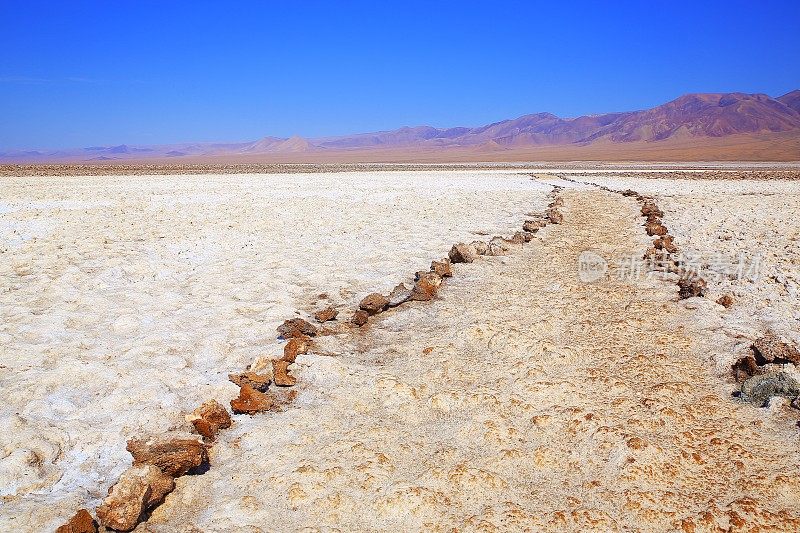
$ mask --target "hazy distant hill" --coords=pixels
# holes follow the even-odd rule
[[[225,157],[229,158],[285,154],[297,159],[303,154],[313,154],[316,159],[323,161],[326,155],[364,153],[364,161],[377,151],[385,154],[394,151],[422,151],[429,155],[437,151],[456,150],[463,155],[467,149],[480,154],[495,154],[494,158],[502,157],[502,152],[543,147],[585,147],[597,144],[605,146],[629,143],[639,146],[644,143],[651,152],[658,145],[702,147],[704,143],[721,146],[715,139],[736,136],[736,146],[740,149],[747,144],[747,135],[756,136],[760,144],[756,153],[763,158],[771,157],[761,146],[769,146],[769,135],[778,133],[783,147],[782,158],[800,159],[800,153],[791,158],[795,139],[800,139],[800,89],[775,98],[762,94],[729,93],[688,94],[648,110],[582,116],[575,118],[561,118],[550,113],[537,113],[478,127],[437,128],[429,126],[403,127],[396,130],[315,139],[266,137],[253,142],[233,143],[197,143],[145,146],[125,145],[54,151],[34,150],[0,153],[0,162],[22,162],[172,159]]]

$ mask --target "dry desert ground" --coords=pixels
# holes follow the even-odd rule
[[[797,167],[669,166],[516,165],[510,166],[330,169],[314,173],[59,176],[19,175],[0,179],[0,531],[53,531],[82,508],[103,522],[127,512],[140,532],[289,531],[800,531],[800,411],[791,404],[800,391],[794,357],[800,338],[800,183]],[[146,480],[112,502],[105,498],[133,464],[126,441],[148,437],[194,441],[202,450],[202,465],[170,475],[162,495]],[[232,416],[231,425],[202,440],[190,413],[213,398],[228,411],[247,388],[271,406]],[[311,325],[299,354],[287,361],[284,321],[297,317]],[[265,391],[229,380],[247,369],[273,382]],[[399,304],[361,302],[370,293],[393,294]],[[654,238],[669,250],[667,268],[653,257]],[[165,471],[183,458],[136,461]],[[337,319],[319,323],[313,313],[331,306]],[[360,327],[351,321],[360,305],[371,314]],[[653,232],[643,213],[657,208]],[[393,288],[401,282],[411,290],[404,298]],[[781,354],[770,359],[764,339]],[[286,368],[297,382],[286,387]]]

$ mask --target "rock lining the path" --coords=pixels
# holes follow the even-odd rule
[[[305,320],[300,318],[294,318],[285,321],[276,329],[283,338],[288,339],[293,337],[306,336],[313,337],[317,335],[319,331],[317,327]]]
[[[214,440],[218,432],[222,429],[229,428],[232,424],[231,418],[227,410],[218,402],[212,399],[204,403],[186,418],[192,423],[197,432],[205,438],[209,440]]]
[[[248,385],[244,385],[240,387],[239,396],[230,402],[231,407],[234,414],[243,414],[252,415],[271,410],[275,405],[275,399],[273,395],[258,391]]]
[[[117,531],[130,531],[135,528],[140,521],[144,513],[160,504],[168,493],[174,490],[175,484],[173,477],[164,473],[156,466],[149,464],[144,464],[137,466],[133,466],[123,473],[118,482],[109,489],[109,495],[96,510],[99,522],[104,526]]]
[[[69,521],[57,528],[55,533],[97,533],[98,529],[96,523],[89,512],[85,509],[80,509]]]
[[[334,307],[330,306],[316,312],[314,315],[315,320],[321,323],[331,321],[336,319],[338,312]]]
[[[194,469],[206,465],[208,461],[207,446],[192,435],[179,433],[175,434],[156,435],[141,439],[129,439],[126,448],[134,458],[134,466],[145,464],[156,466],[164,473],[173,477],[179,477]]]

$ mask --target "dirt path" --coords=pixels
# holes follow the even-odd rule
[[[354,345],[337,347],[338,356],[300,356],[298,374],[303,385],[296,406],[283,413],[240,420],[213,449],[213,466],[204,476],[178,478],[178,488],[140,529],[155,531],[260,531],[312,529],[371,530],[644,530],[725,531],[770,526],[783,530],[800,530],[800,456],[795,429],[787,421],[729,399],[731,387],[703,367],[702,344],[691,340],[697,313],[675,302],[675,284],[645,279],[619,280],[613,267],[605,278],[592,284],[579,281],[576,257],[586,249],[608,258],[640,257],[647,243],[634,200],[594,190],[565,190],[564,225],[546,227],[521,253],[460,266],[438,301],[384,314]]]

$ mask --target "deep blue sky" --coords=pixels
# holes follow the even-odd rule
[[[268,135],[322,136],[394,128],[403,125],[475,125],[546,110],[562,116],[650,107],[687,92],[745,91],[779,95],[800,86],[800,1],[764,2],[406,2],[280,2],[0,1],[0,148],[77,147],[94,145],[249,140]]]

